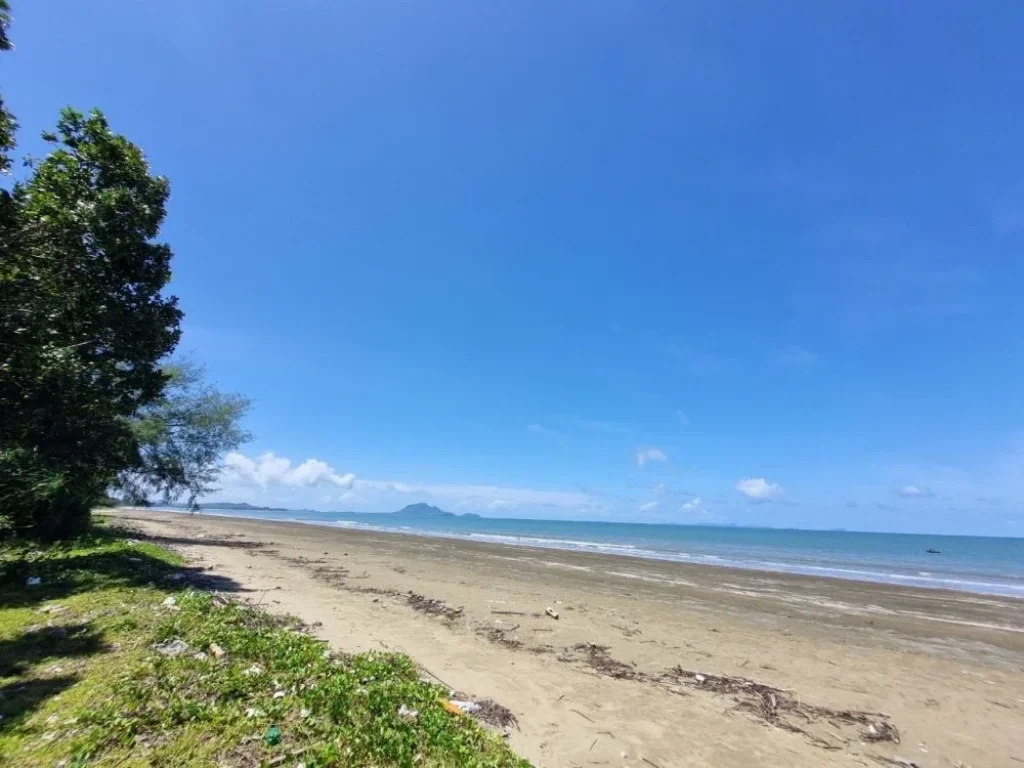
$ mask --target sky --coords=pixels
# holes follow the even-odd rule
[[[66,105],[103,108],[114,128],[143,147],[155,171],[171,178],[172,198],[162,236],[176,251],[172,290],[185,313],[182,353],[203,364],[218,387],[250,396],[252,441],[226,457],[217,500],[380,513],[420,500],[457,512],[526,517],[1024,535],[1024,45],[1024,4],[1001,2],[627,2],[619,0],[419,3],[191,0],[168,2],[17,0],[11,36],[17,49],[0,60],[4,97],[22,124],[20,151],[42,153],[38,136]]]

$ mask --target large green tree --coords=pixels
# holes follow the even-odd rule
[[[87,519],[89,506],[123,468],[139,461],[130,421],[134,413],[160,396],[167,380],[159,362],[175,349],[180,333],[177,300],[162,293],[170,277],[171,249],[155,240],[164,216],[169,187],[166,179],[151,174],[140,148],[111,131],[102,113],[86,116],[69,109],[63,111],[55,133],[44,136],[53,146],[51,153],[32,167],[28,180],[14,184],[3,240],[3,263],[0,269],[0,431],[4,451],[0,473],[8,467],[13,486],[29,467],[44,480],[42,502],[33,510],[22,495],[20,503],[35,529],[47,536],[62,536],[76,531]]]
[[[170,497],[188,492],[191,501],[210,482],[219,451],[235,446],[244,436],[236,424],[245,410],[244,402],[201,389],[198,377],[164,366],[179,341],[181,315],[176,298],[165,293],[173,252],[157,239],[169,193],[168,180],[152,173],[140,148],[111,130],[102,112],[84,114],[65,108],[54,131],[42,134],[51,149],[43,159],[29,163],[26,177],[0,193],[0,530],[30,531],[50,539],[73,534],[87,523],[90,508],[113,486],[121,485],[132,496],[148,490]],[[8,169],[16,122],[0,104],[0,158]],[[9,5],[0,0],[0,48],[8,48]]]

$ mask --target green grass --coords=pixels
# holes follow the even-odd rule
[[[441,704],[448,691],[420,679],[411,659],[397,654],[334,654],[294,622],[203,591],[181,588],[181,574],[192,576],[177,555],[148,543],[130,543],[122,531],[101,529],[73,542],[44,548],[22,543],[0,545],[0,764],[6,766],[287,766],[453,766],[526,767],[501,739],[465,716],[449,714]],[[173,656],[161,654],[155,646],[173,641],[185,642],[189,650]],[[414,718],[399,715],[402,706],[418,713]],[[30,576],[42,579],[39,587],[25,585]]]

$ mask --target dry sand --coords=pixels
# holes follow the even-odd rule
[[[697,766],[736,767],[917,765],[926,768],[1024,766],[1024,600],[585,554],[262,521],[130,510],[115,513],[147,535],[159,537],[214,574],[233,580],[244,596],[317,625],[315,631],[339,650],[389,649],[405,652],[450,688],[498,701],[515,713],[520,724],[508,733],[512,746],[538,766]],[[436,614],[416,608],[408,593],[436,600]],[[887,723],[898,728],[900,742],[870,738],[890,736]]]

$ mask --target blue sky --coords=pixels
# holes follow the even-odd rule
[[[389,511],[409,501],[429,500],[452,510],[504,515],[1024,535],[1024,101],[1024,6],[1014,3],[687,2],[486,3],[270,2],[80,3],[22,0],[14,5],[16,51],[2,59],[4,94],[23,125],[22,150],[31,152],[61,106],[100,107],[173,183],[165,236],[176,252],[173,289],[187,315],[183,345],[221,387],[251,395],[254,441],[230,457],[220,498],[321,508]]]

